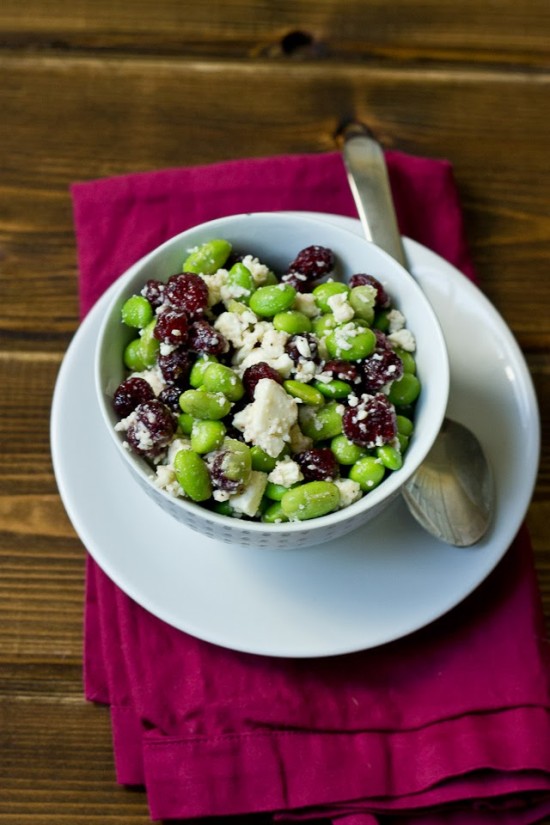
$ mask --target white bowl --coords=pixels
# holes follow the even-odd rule
[[[425,295],[410,274],[385,252],[373,244],[345,229],[307,217],[275,213],[254,213],[221,218],[195,227],[172,238],[146,256],[121,277],[100,329],[96,348],[95,370],[97,395],[104,423],[122,460],[143,489],[162,508],[176,519],[202,534],[230,543],[274,548],[312,545],[334,539],[367,523],[400,494],[402,487],[426,457],[440,429],[446,410],[449,388],[449,368],[444,338],[438,321]],[[180,271],[188,250],[214,238],[226,238],[241,254],[251,253],[278,271],[282,271],[302,248],[314,244],[332,248],[337,261],[337,277],[347,280],[356,272],[367,272],[378,278],[390,294],[393,303],[406,317],[407,328],[413,332],[417,345],[415,356],[422,389],[416,408],[414,432],[401,469],[390,473],[381,484],[352,505],[317,519],[276,524],[248,521],[220,515],[188,500],[175,497],[151,483],[154,475],[147,461],[123,447],[124,436],[114,430],[117,419],[112,407],[112,397],[117,387],[127,375],[123,362],[123,350],[135,333],[120,322],[121,307],[131,295],[138,293],[147,280],[153,278],[163,280]]]

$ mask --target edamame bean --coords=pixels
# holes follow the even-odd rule
[[[290,379],[283,382],[283,386],[289,395],[301,400],[305,404],[316,406],[324,405],[324,398],[322,394],[319,390],[312,386],[300,381]]]
[[[195,418],[207,420],[220,420],[228,414],[231,408],[231,402],[222,393],[197,390],[194,389],[183,392],[179,400],[179,404],[182,411],[190,414]]]
[[[330,332],[336,328],[337,324],[335,317],[332,313],[327,313],[319,317],[313,319],[312,325],[314,334],[319,338],[324,338],[331,333]]]
[[[231,438],[223,438],[222,449],[226,451],[221,464],[221,470],[228,479],[232,481],[242,482],[246,484],[250,478],[252,470],[252,462],[250,448],[243,443]]]
[[[213,274],[224,265],[232,250],[232,246],[228,241],[220,239],[214,239],[203,244],[191,252],[185,260],[183,264],[182,271],[198,274]]]
[[[312,293],[316,304],[323,313],[328,313],[332,311],[331,307],[328,302],[331,297],[337,294],[346,293],[350,294],[350,289],[347,285],[340,282],[328,281],[314,288]]]
[[[127,345],[124,351],[123,358],[125,366],[129,369],[136,372],[140,372],[146,369],[147,366],[143,358],[141,347],[141,338],[135,338]]]
[[[196,419],[188,413],[181,412],[178,416],[178,428],[180,432],[186,435],[191,435],[193,425]]]
[[[278,459],[270,456],[261,448],[255,445],[250,448],[252,467],[253,470],[269,473],[275,468]]]
[[[278,523],[287,522],[288,518],[284,512],[280,501],[273,501],[263,510],[262,521],[266,523]]]
[[[327,336],[326,341],[327,350],[332,358],[337,358],[348,361],[352,361],[361,360],[369,356],[374,351],[376,344],[376,337],[373,331],[368,328],[364,328],[353,323],[353,321],[345,324],[338,326]]]
[[[221,445],[226,434],[226,428],[222,421],[216,420],[201,420],[199,419],[194,421],[191,430],[191,448],[199,454],[205,454],[216,449]]]
[[[372,324],[375,316],[374,306],[376,298],[376,291],[372,286],[366,285],[363,285],[352,288],[349,297],[349,303],[354,310],[357,317],[365,320],[368,324]]]
[[[141,330],[140,335],[140,348],[143,361],[147,368],[153,367],[156,361],[160,347],[160,342],[154,337],[153,333],[156,322],[154,318],[150,323]]]
[[[412,404],[418,397],[420,393],[421,387],[419,379],[414,374],[405,372],[400,379],[398,379],[392,383],[388,396],[389,400],[397,407]]]
[[[273,318],[273,324],[276,329],[293,335],[312,331],[312,323],[310,319],[300,311],[294,310],[286,310],[288,311],[277,313]]]
[[[397,415],[396,420],[398,433],[400,433],[407,436],[411,435],[414,429],[414,425],[412,421],[408,418],[402,415]]]
[[[345,435],[341,434],[334,437],[331,442],[330,447],[338,462],[343,465],[353,465],[362,457],[366,454],[366,450],[358,445],[350,441]]]
[[[122,307],[121,314],[123,323],[132,328],[142,329],[153,320],[154,316],[153,310],[149,301],[144,297],[140,295],[134,295],[127,299]]]
[[[403,433],[397,432],[397,438],[399,443],[399,447],[402,455],[405,453],[408,447],[410,439],[409,436],[403,434]]]
[[[213,363],[218,363],[217,357],[213,355],[200,355],[196,360],[192,367],[189,377],[189,385],[197,390],[203,384],[204,378],[204,373],[209,366]]]
[[[213,511],[221,515],[228,516],[233,516],[233,509],[229,501],[223,501],[219,502],[214,500],[212,507]]]
[[[343,426],[342,421],[342,411],[341,406],[336,401],[332,401],[322,406],[317,408],[306,406],[301,407],[299,411],[299,422],[303,434],[315,441],[326,440],[342,433]]]
[[[416,362],[414,356],[409,352],[400,348],[396,348],[395,352],[401,360],[403,364],[403,369],[405,373],[416,374]]]
[[[392,446],[387,444],[377,448],[376,452],[377,456],[385,467],[393,471],[400,469],[403,464],[402,454]]]
[[[296,289],[289,284],[279,283],[280,284],[259,287],[252,295],[249,302],[249,305],[253,312],[262,317],[272,317],[289,309],[294,302],[296,295]]]
[[[273,483],[268,481],[264,493],[265,496],[271,500],[275,501],[280,502],[284,494],[292,488],[290,488],[283,485]]]
[[[346,397],[352,392],[352,386],[348,383],[339,379],[335,379],[327,383],[317,380],[313,382],[313,386],[325,396],[332,399],[341,399]]]
[[[389,331],[390,323],[388,316],[390,310],[384,310],[377,313],[375,313],[375,318],[372,327],[386,333]]]
[[[340,504],[340,494],[337,486],[331,482],[323,481],[312,481],[293,488],[285,492],[281,500],[282,510],[290,520],[307,520],[320,517],[336,510]]]
[[[197,503],[209,499],[212,493],[211,481],[206,463],[194,450],[183,449],[178,451],[174,459],[174,469],[177,480],[187,496]]]
[[[231,401],[235,402],[241,399],[245,392],[243,383],[239,376],[229,367],[219,363],[214,363],[207,366],[203,374],[203,382],[202,386],[209,392],[221,392]]]
[[[349,473],[349,478],[359,484],[363,492],[368,492],[380,484],[384,477],[385,473],[385,468],[379,459],[372,456],[364,456],[353,465]]]
[[[247,304],[251,295],[256,289],[255,283],[252,275],[250,271],[244,264],[239,262],[234,265],[228,272],[228,285],[233,288],[234,297],[245,304]]]

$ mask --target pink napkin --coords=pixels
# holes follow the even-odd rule
[[[85,690],[87,699],[110,705],[118,783],[145,786],[152,819],[184,819],[252,815],[250,822],[309,820],[346,825],[375,825],[383,823],[438,825],[526,825],[550,814],[550,668],[529,538],[523,527],[501,564],[471,597],[433,625],[390,645],[356,654],[316,660],[288,660],[233,652],[196,639],[165,624],[135,603],[110,581],[91,558],[87,559],[85,630]],[[130,265],[162,241],[196,223],[236,212],[298,209],[356,216],[339,153],[246,160],[75,184],[72,189],[79,258],[81,307],[83,316],[110,283]],[[386,154],[401,231],[436,251],[472,278],[473,272],[464,239],[461,212],[450,164],[393,153]]]

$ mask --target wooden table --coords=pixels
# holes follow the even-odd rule
[[[52,390],[61,359],[78,324],[76,257],[68,186],[73,180],[248,156],[331,150],[340,121],[354,115],[370,123],[387,147],[452,160],[465,211],[468,237],[483,288],[507,321],[525,353],[537,389],[542,416],[543,448],[538,483],[528,516],[546,615],[550,627],[550,454],[545,437],[550,426],[550,71],[550,5],[548,1],[406,0],[293,0],[188,3],[181,0],[122,0],[115,5],[107,0],[4,0],[0,7],[0,282],[2,314],[0,322],[0,532],[0,823],[23,825],[34,823],[148,823],[145,796],[115,786],[108,712],[84,703],[82,689],[82,619],[84,552],[59,499],[50,459],[48,426]]]

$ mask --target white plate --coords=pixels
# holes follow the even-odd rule
[[[456,549],[436,541],[416,524],[400,499],[369,525],[337,541],[302,549],[276,550],[245,548],[207,539],[180,524],[154,505],[124,467],[102,422],[94,393],[93,360],[96,335],[109,294],[102,297],[79,328],[62,362],[53,399],[51,425],[52,454],[59,491],[68,514],[85,547],[110,578],[139,604],[170,624],[201,639],[236,650],[273,656],[314,657],[346,653],[382,645],[423,627],[453,608],[480,584],[501,559],[518,530],[531,499],[538,466],[540,441],[538,409],[532,383],[523,356],[504,321],[480,291],[454,268],[419,244],[404,240],[413,271],[431,301],[444,329],[451,365],[450,416],[470,427],[482,441],[496,476],[497,510],[492,529],[474,549]],[[323,216],[360,232],[360,224],[352,219]]]

